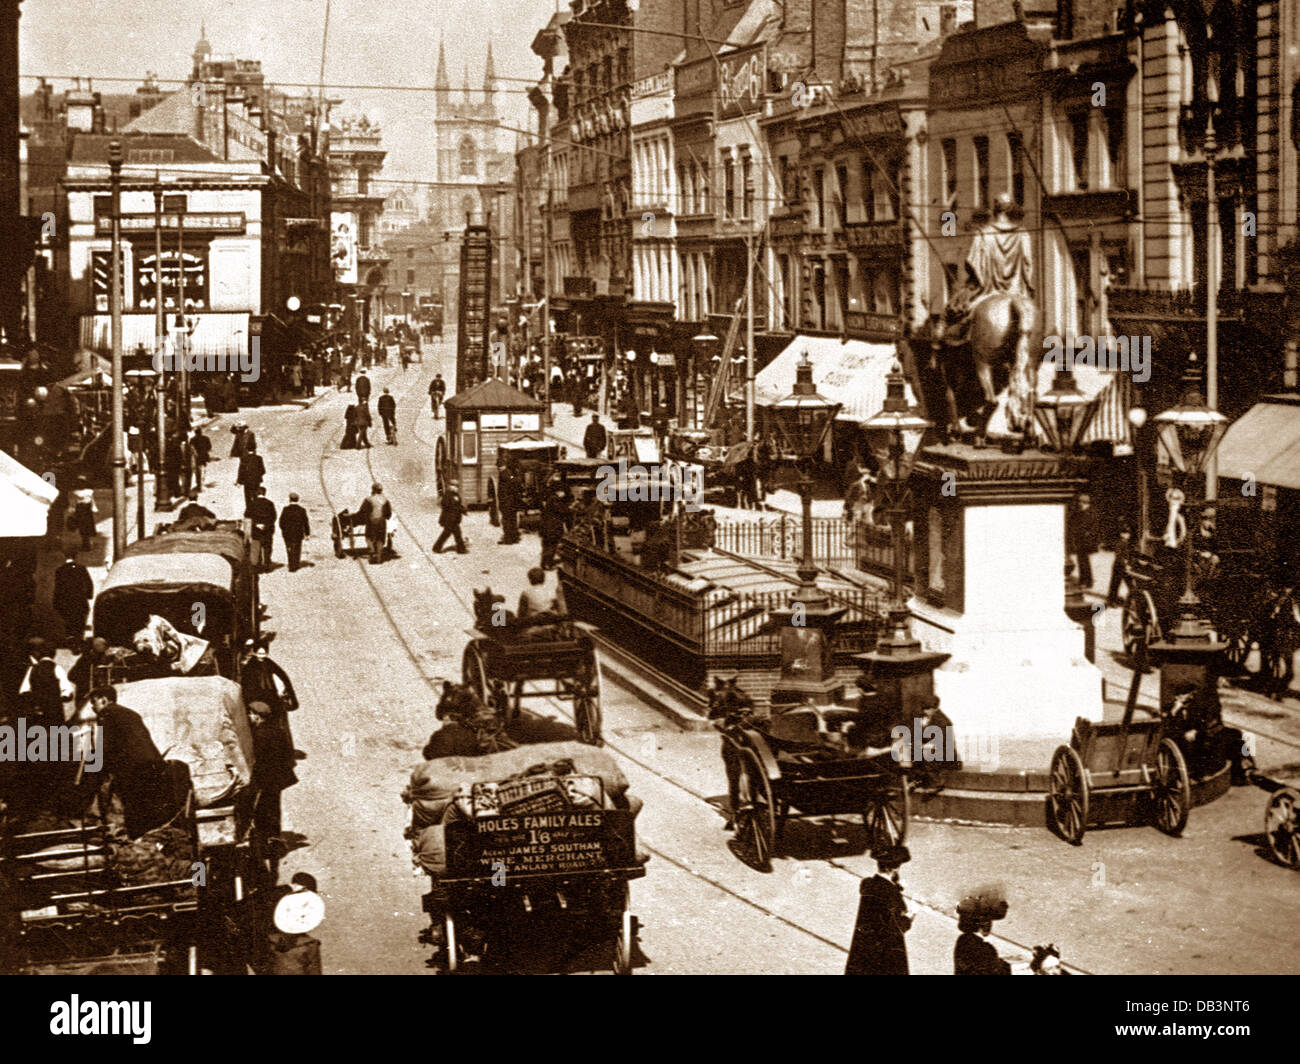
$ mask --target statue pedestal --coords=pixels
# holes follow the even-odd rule
[[[919,459],[913,481],[918,510],[915,540],[916,594],[910,604],[914,633],[926,649],[952,655],[935,673],[935,692],[953,725],[959,749],[975,743],[984,754],[998,740],[1052,737],[1066,742],[1077,716],[1100,722],[1104,709],[1101,671],[1086,658],[1084,630],[1064,613],[1065,510],[1082,481],[1069,475],[1057,456],[1030,451],[1014,456],[957,443],[925,449]]]

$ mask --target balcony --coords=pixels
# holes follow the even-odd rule
[[[1137,197],[1135,191],[1127,188],[1112,188],[1061,193],[1043,196],[1042,213],[1049,216],[1054,214],[1064,218],[1086,217],[1095,224],[1124,221],[1133,217],[1137,211]]]
[[[771,237],[775,240],[788,240],[797,239],[804,234],[807,226],[806,211],[802,206],[772,214],[770,222]]]
[[[1174,290],[1138,287],[1110,287],[1107,291],[1109,313],[1112,319],[1122,319],[1127,322],[1167,322],[1173,320],[1185,322],[1204,322],[1207,308],[1207,293],[1203,283],[1190,288]],[[1220,288],[1218,304],[1219,321],[1242,321],[1247,294],[1234,288]]]
[[[903,241],[902,227],[898,221],[852,222],[845,223],[843,229],[846,245],[851,251],[867,251],[880,250],[893,251],[902,247]]]

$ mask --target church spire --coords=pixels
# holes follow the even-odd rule
[[[496,89],[495,82],[494,61],[493,56],[492,43],[489,39],[486,58],[483,89],[485,100],[490,101]]]
[[[462,92],[463,98],[466,103],[470,102],[471,98],[471,92],[469,78],[469,70],[468,63],[465,62],[462,85]]]
[[[444,43],[441,34],[439,46],[435,83],[435,97],[438,110],[442,110],[450,103],[450,82],[448,77]]]

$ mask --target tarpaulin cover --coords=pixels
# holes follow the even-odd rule
[[[118,703],[140,714],[153,740],[165,758],[183,761],[189,767],[199,808],[225,804],[250,783],[253,764],[252,736],[239,685],[223,677],[207,677],[151,679],[117,686]]]
[[[0,538],[17,538],[40,537],[46,535],[49,507],[59,493],[54,486],[3,451],[0,451]]]
[[[146,586],[164,588],[182,588],[188,586],[205,584],[230,590],[233,576],[230,565],[223,557],[213,554],[174,553],[124,556],[113,565],[100,592],[101,596],[107,592],[124,587]]]

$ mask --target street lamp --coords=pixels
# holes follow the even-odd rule
[[[846,611],[843,607],[833,607],[828,596],[816,584],[818,570],[813,560],[812,535],[812,474],[815,457],[822,446],[841,405],[820,395],[813,384],[811,364],[805,351],[796,369],[795,390],[772,407],[780,459],[794,463],[799,471],[799,486],[802,508],[802,551],[796,572],[800,582],[788,609],[771,611],[772,618],[784,622],[781,639],[781,676],[769,697],[774,705],[814,701],[825,703],[838,701],[843,689],[836,681],[832,641],[833,628]]]
[[[890,635],[880,643],[879,652],[883,654],[914,650],[920,645],[911,638],[908,626],[908,611],[904,595],[905,535],[907,484],[915,465],[926,430],[932,427],[932,422],[911,412],[905,394],[905,377],[896,361],[887,377],[886,397],[882,409],[861,425],[881,474],[886,498],[886,511],[889,519],[894,560],[893,599],[889,615]]]
[[[1209,468],[1218,445],[1227,427],[1227,418],[1207,405],[1201,391],[1199,369],[1193,352],[1184,377],[1185,388],[1182,403],[1152,418],[1159,448],[1168,458],[1173,469],[1181,474],[1184,500],[1195,490],[1196,479]],[[1194,566],[1195,546],[1190,521],[1184,535],[1185,577],[1183,594],[1179,601],[1180,615],[1178,623],[1166,636],[1166,642],[1173,646],[1212,643],[1207,623],[1200,615],[1200,601],[1194,589]]]
[[[700,333],[692,337],[690,342],[694,357],[691,363],[692,369],[692,392],[698,395],[700,378],[705,367],[711,368],[711,360],[716,357],[721,341],[705,324]],[[692,406],[697,418],[699,411],[698,402]]]

